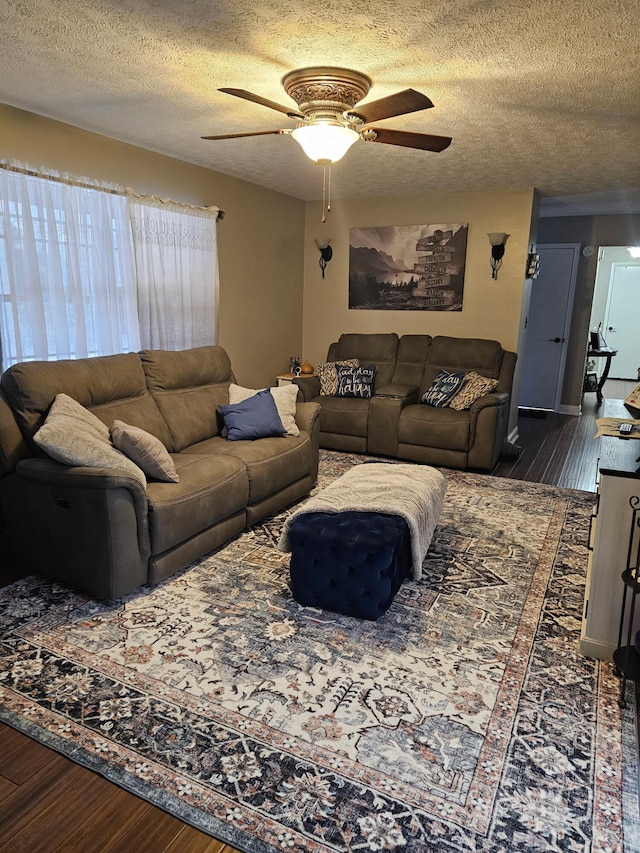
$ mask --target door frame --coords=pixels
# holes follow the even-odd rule
[[[612,261],[611,264],[608,288],[602,323],[603,330],[602,334],[606,337],[610,321],[609,316],[614,294],[614,286],[615,276],[618,269],[629,269],[627,268],[640,269],[640,263],[633,263],[631,259],[628,261]],[[628,377],[617,375],[617,378],[625,380],[632,380],[634,375]],[[637,364],[632,370],[632,375],[637,369]],[[623,347],[617,347],[619,353]],[[625,302],[625,307],[629,307]],[[607,345],[611,345],[607,340]]]

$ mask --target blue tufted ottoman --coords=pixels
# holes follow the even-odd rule
[[[422,575],[422,566],[442,510],[447,481],[442,473],[429,466],[376,462],[355,465],[317,494],[311,497],[285,520],[278,545],[280,550],[291,552],[290,570],[293,597],[301,604],[332,610],[366,619],[376,619],[387,611],[403,580],[407,575],[418,581]]]
[[[290,569],[292,594],[295,600],[302,605],[325,609],[364,619],[375,620],[388,610],[403,580],[411,572],[411,547],[409,527],[405,519],[400,516],[375,512],[345,511],[340,513],[313,512],[297,516],[291,523],[288,534],[291,553]]]

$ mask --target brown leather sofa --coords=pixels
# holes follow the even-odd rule
[[[147,583],[155,584],[228,540],[240,531],[307,495],[317,480],[319,428],[317,404],[297,403],[295,419],[301,434],[229,442],[221,436],[217,406],[229,403],[229,385],[234,379],[229,359],[223,348],[213,346],[178,352],[154,351],[66,361],[16,364],[3,374],[0,387],[0,505],[13,546],[30,569],[104,599],[116,599]],[[178,483],[149,481],[145,489],[138,481],[119,470],[64,465],[47,457],[32,440],[59,392],[70,396],[110,427],[116,418],[155,435],[169,450],[179,476]]]
[[[492,470],[501,455],[506,441],[513,376],[517,357],[493,340],[421,335],[405,335],[401,337],[394,333],[344,334],[328,348],[327,362],[358,359],[361,365],[377,366],[372,399],[363,399],[320,395],[319,377],[301,377],[295,380],[300,388],[300,398],[320,404],[320,446],[329,449],[378,455],[446,467]],[[474,402],[469,409],[461,411],[421,404],[422,397],[441,369],[454,373],[474,371],[485,377],[498,380],[495,390]]]

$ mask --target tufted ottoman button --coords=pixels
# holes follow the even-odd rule
[[[293,520],[289,529],[291,589],[295,600],[302,605],[316,607],[374,621],[388,610],[404,578],[409,575],[411,567],[411,550],[409,529],[406,521],[401,516],[374,512],[345,511],[338,514],[317,512],[300,515]]]

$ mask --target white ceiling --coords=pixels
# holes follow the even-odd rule
[[[357,69],[373,78],[369,101],[411,86],[429,95],[436,108],[381,122],[391,128],[453,136],[452,146],[441,154],[360,142],[333,169],[333,198],[399,195],[422,192],[538,187],[546,214],[640,212],[640,81],[638,75],[640,36],[638,0],[390,0],[297,0],[39,0],[0,0],[0,101],[80,127],[244,179],[308,201],[322,196],[322,175],[289,136],[268,136],[216,142],[200,140],[201,135],[294,127],[293,122],[280,113],[217,91],[219,87],[243,88],[295,108],[279,83],[286,71],[309,65],[336,65]]]

